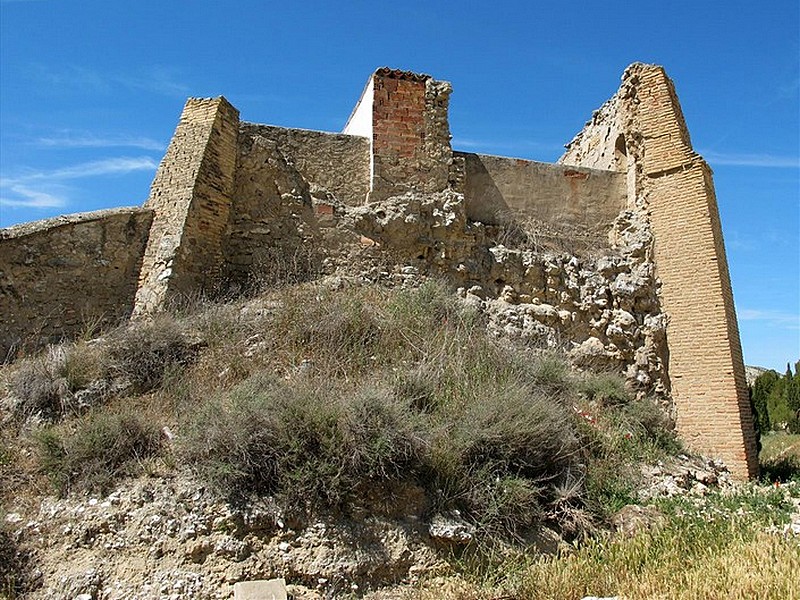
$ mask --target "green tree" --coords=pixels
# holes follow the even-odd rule
[[[780,378],[777,372],[771,370],[765,372],[758,376],[750,390],[756,425],[760,433],[765,433],[773,429],[773,424],[769,410],[769,400],[773,389]]]
[[[769,393],[767,403],[770,422],[772,429],[782,429],[786,428],[792,416],[792,413],[786,401],[786,393],[787,381],[786,376],[782,377],[776,374],[777,378]]]
[[[787,372],[785,378],[786,382],[785,387],[786,403],[788,411],[790,414],[788,421],[788,430],[792,433],[800,433],[800,360],[795,365],[795,372],[792,376],[790,365],[787,365]]]

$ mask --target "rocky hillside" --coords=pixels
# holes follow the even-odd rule
[[[237,582],[283,577],[293,598],[498,597],[486,591],[496,584],[512,598],[534,598],[533,591],[512,577],[511,563],[576,556],[615,531],[621,536],[656,535],[684,505],[661,506],[664,499],[689,498],[691,506],[721,494],[737,494],[722,463],[683,455],[662,396],[645,394],[654,387],[610,371],[603,353],[561,352],[540,325],[550,317],[556,333],[562,318],[553,304],[520,301],[509,292],[494,298],[475,286],[458,290],[405,266],[376,275],[338,275],[274,289],[244,301],[198,304],[73,343],[54,346],[2,368],[2,444],[0,448],[2,514],[0,580],[8,597],[77,599],[230,598]],[[798,496],[789,485],[780,496],[764,496],[776,515],[767,525],[782,533]],[[551,255],[553,276],[589,281],[584,269]],[[509,252],[497,265],[512,265],[526,256]],[[619,267],[597,265],[597,274]],[[623,320],[623,309],[608,315]]]

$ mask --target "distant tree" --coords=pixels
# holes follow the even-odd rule
[[[767,402],[769,418],[772,429],[786,429],[792,417],[792,412],[789,408],[787,402],[787,380],[785,376],[782,377],[776,374],[777,378],[770,391]]]
[[[786,382],[786,403],[790,416],[787,425],[787,429],[792,433],[800,433],[800,360],[795,365],[795,372],[792,376],[790,365],[787,365]]]
[[[771,370],[765,372],[758,376],[750,390],[753,409],[757,429],[761,433],[765,433],[773,429],[773,424],[769,410],[769,400],[773,390],[780,378],[777,372]]]

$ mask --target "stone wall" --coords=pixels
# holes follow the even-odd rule
[[[369,140],[363,137],[249,124],[243,124],[240,130],[238,146],[239,155],[230,216],[224,249],[226,287],[233,289],[282,278],[290,273],[299,274],[318,267],[319,229],[333,225],[337,213],[347,206],[357,206],[365,203],[369,187]]]
[[[134,313],[143,314],[159,310],[172,300],[201,293],[214,292],[219,285],[223,261],[222,242],[228,224],[237,153],[238,113],[223,97],[215,99],[188,99],[175,133],[158,170],[145,206],[155,211],[154,222],[144,257]]]
[[[666,373],[665,316],[658,301],[654,267],[647,251],[652,241],[647,222],[626,210],[611,223],[614,245],[582,256],[566,251],[540,250],[524,238],[509,239],[500,228],[469,220],[464,195],[451,190],[430,194],[408,194],[348,210],[346,215],[358,232],[376,241],[398,266],[387,269],[387,276],[399,282],[427,274],[451,281],[467,301],[479,307],[486,316],[493,334],[536,349],[546,348],[568,352],[574,363],[582,368],[623,373],[637,394],[654,396],[674,419]]]
[[[54,218],[0,230],[0,362],[11,357],[17,349],[37,346],[90,331],[97,326],[114,324],[130,315],[136,290],[138,274],[152,218],[152,211],[139,208],[121,208]]]
[[[563,166],[511,158],[456,152],[455,156],[463,158],[465,166],[464,191],[469,219],[489,224],[500,224],[513,215],[521,219],[532,218],[548,223],[574,225],[590,229],[607,230],[613,221],[626,206],[625,175],[612,171]]]
[[[626,170],[634,207],[649,218],[654,236],[654,261],[661,286],[660,301],[668,316],[669,374],[679,433],[694,450],[722,458],[739,477],[753,476],[758,472],[756,442],[724,245],[710,168],[693,149],[673,84],[660,66],[636,64],[627,69],[619,92],[595,114],[581,133],[570,144],[561,162],[565,164]]]

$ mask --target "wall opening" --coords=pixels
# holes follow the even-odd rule
[[[627,170],[627,149],[625,137],[623,134],[619,134],[615,143],[615,164],[616,170]]]

